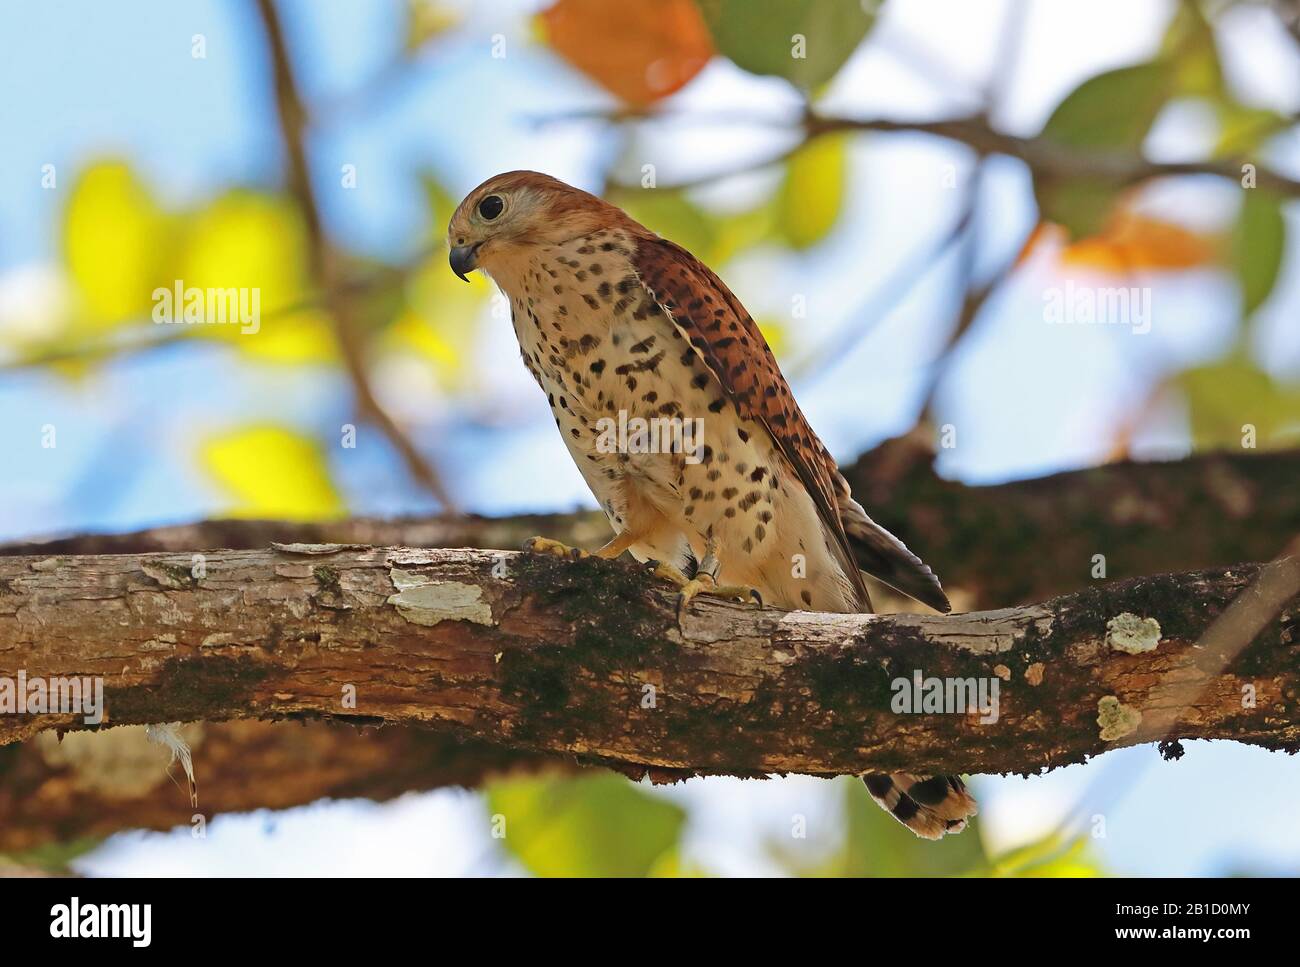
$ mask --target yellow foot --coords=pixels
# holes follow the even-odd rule
[[[524,549],[536,553],[549,554],[554,556],[575,559],[579,559],[591,556],[585,550],[567,545],[561,542],[541,537],[533,537],[524,542]]]
[[[701,594],[742,603],[755,602],[762,609],[763,603],[760,593],[754,587],[718,585],[708,573],[701,573],[689,580],[681,571],[669,564],[657,563],[653,572],[656,577],[669,581],[680,588],[677,605],[679,617],[691,600]]]

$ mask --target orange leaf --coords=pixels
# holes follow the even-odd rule
[[[559,0],[540,14],[550,44],[564,58],[622,100],[634,106],[643,107],[684,87],[705,65],[714,53],[711,36],[694,0]]]
[[[1178,224],[1157,219],[1125,209],[1120,209],[1111,215],[1101,233],[1069,244],[1061,251],[1060,264],[1093,268],[1116,273],[1138,269],[1169,270],[1189,269],[1214,263],[1220,259],[1221,247],[1213,237],[1198,233]]]

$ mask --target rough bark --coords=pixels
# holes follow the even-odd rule
[[[1105,555],[1106,575],[1113,579],[1274,558],[1288,537],[1300,532],[1300,451],[1212,453],[1164,463],[1125,462],[991,486],[968,486],[936,476],[928,448],[912,436],[889,441],[844,468],[855,492],[873,515],[920,553],[941,578],[958,608],[992,608],[1040,600],[1090,584],[1097,554]],[[536,533],[592,548],[607,540],[609,529],[601,514],[579,512],[497,518],[356,519],[325,523],[237,520],[200,522],[122,534],[82,535],[45,542],[0,546],[2,554],[77,554],[265,548],[273,541],[328,542],[435,547],[516,547]]]
[[[535,754],[554,754],[665,779],[695,774],[846,773],[903,767],[922,772],[1030,772],[1133,743],[1182,738],[1232,739],[1273,748],[1300,748],[1300,620],[1294,595],[1300,587],[1300,560],[1116,582],[1023,608],[942,616],[796,614],[704,601],[677,618],[671,592],[633,564],[488,551],[295,547],[207,554],[204,577],[194,579],[190,554],[0,558],[0,675],[103,676],[110,724],[309,716],[361,724],[404,724]],[[999,684],[998,721],[981,725],[978,714],[897,714],[891,707],[896,681],[914,673]],[[1274,599],[1257,634],[1221,669],[1195,644],[1241,592],[1266,585]],[[17,715],[0,717],[0,742],[16,742],[46,730],[83,728],[78,716]],[[1140,618],[1159,623],[1157,642]]]

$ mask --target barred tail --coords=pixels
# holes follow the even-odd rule
[[[948,833],[959,833],[966,827],[968,819],[977,813],[977,806],[961,779],[955,776],[920,777],[904,773],[870,773],[862,776],[868,791],[878,804],[920,837],[938,840]]]

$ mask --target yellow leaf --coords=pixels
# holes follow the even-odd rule
[[[379,341],[378,352],[405,355],[416,354],[432,366],[441,385],[457,389],[472,372],[465,362],[472,355],[484,302],[495,289],[480,272],[472,274],[468,286],[449,272],[444,259],[435,258],[415,273],[408,285],[406,293],[407,306],[384,331]]]
[[[445,33],[460,23],[461,17],[457,11],[436,0],[407,0],[407,20],[405,40],[405,50],[408,55],[416,53],[429,42]]]
[[[463,359],[458,349],[422,316],[408,309],[401,313],[385,333],[384,343],[390,348],[418,354],[440,370],[455,370],[463,366]]]
[[[70,273],[83,301],[89,326],[102,329],[124,322],[148,318],[154,288],[168,283],[166,267],[172,248],[169,221],[147,190],[124,162],[100,162],[85,170],[73,188],[64,221],[64,250]]]
[[[828,135],[816,139],[798,149],[787,162],[785,178],[778,196],[778,223],[786,239],[797,249],[807,248],[827,237],[839,216],[844,198],[848,162],[847,139],[844,135]]]
[[[326,313],[314,304],[308,271],[306,230],[298,213],[286,199],[245,191],[236,191],[221,197],[194,217],[179,276],[186,288],[239,290],[246,301],[259,307],[259,320],[256,327],[214,323],[192,325],[196,335],[231,340],[238,348],[254,356],[282,362],[329,362],[337,357]]]
[[[202,464],[233,497],[230,514],[237,517],[300,520],[334,519],[344,515],[346,508],[331,479],[323,450],[318,444],[296,431],[272,424],[256,424],[211,437],[202,444],[200,455]]]
[[[1103,872],[1090,855],[1087,840],[1083,837],[1069,838],[1054,832],[1041,839],[1027,844],[996,857],[991,863],[988,875],[995,877],[1054,878],[1088,878],[1102,876]]]
[[[766,318],[755,320],[758,327],[773,353],[780,359],[787,346],[787,330],[785,325],[781,320]]]
[[[712,38],[694,0],[626,0],[616,3],[605,0],[559,0],[539,15],[550,45],[570,63],[624,101],[635,106],[645,106],[682,88],[702,69],[714,53]]]

